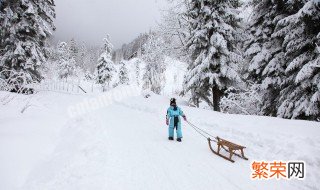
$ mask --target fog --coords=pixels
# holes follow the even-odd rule
[[[115,48],[119,48],[124,43],[128,43],[141,33],[146,32],[155,27],[161,18],[161,12],[166,6],[166,0],[55,0],[56,8],[56,18],[55,23],[56,29],[54,36],[55,41],[68,41],[73,38],[79,42],[84,42],[89,45],[101,45],[103,38],[108,34],[110,34],[111,42],[114,44]]]

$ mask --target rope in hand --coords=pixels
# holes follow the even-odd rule
[[[198,133],[202,136],[207,139],[210,137],[212,137],[212,139],[210,138],[212,141],[217,142],[216,138],[217,140],[217,138],[211,135],[206,131],[198,127],[186,120],[187,123]]]

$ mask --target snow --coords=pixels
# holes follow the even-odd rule
[[[149,98],[145,98],[141,95],[128,97],[78,118],[72,118],[67,115],[68,108],[89,98],[93,98],[102,94],[72,95],[50,92],[43,92],[30,96],[18,95],[0,91],[0,167],[1,189],[61,189],[162,189],[209,189],[213,187],[217,189],[290,189],[294,190],[315,189],[319,188],[318,184],[320,164],[320,123],[313,122],[254,116],[224,114],[211,111],[188,107],[183,99],[179,99],[178,103],[191,122],[215,135],[246,146],[245,153],[250,160],[246,161],[235,157],[236,163],[231,163],[211,153],[208,147],[206,139],[196,133],[183,121],[183,129],[184,138],[182,143],[167,140],[167,126],[165,126],[165,111],[168,105],[169,97],[153,95]],[[289,181],[279,180],[254,181],[250,179],[250,172],[251,162],[261,160],[269,161],[278,160],[302,160],[306,162],[307,175],[304,181],[293,180]]]

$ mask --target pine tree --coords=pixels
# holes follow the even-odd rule
[[[86,56],[88,55],[86,55],[88,51],[87,50],[86,46],[84,42],[82,42],[79,47],[78,50],[77,60],[79,67],[85,70],[89,69],[87,68],[86,67]]]
[[[284,0],[279,1],[263,0],[261,1],[254,1],[254,8],[248,30],[250,31],[251,37],[245,44],[246,49],[245,54],[249,64],[247,69],[248,71],[248,75],[247,79],[255,82],[260,85],[260,91],[262,99],[262,102],[260,111],[262,115],[276,116],[280,90],[282,81],[286,79],[284,74],[285,68],[285,56],[281,46],[282,40],[281,38],[272,38],[272,35],[275,31],[277,22],[286,15],[285,4]]]
[[[77,43],[75,39],[73,37],[70,41],[70,45],[69,49],[71,56],[75,57],[73,58],[77,57],[78,51],[79,51]]]
[[[284,53],[286,69],[285,68],[286,80],[282,81],[280,96],[279,100],[280,106],[278,110],[278,116],[286,118],[295,118],[316,120],[320,119],[320,56],[317,47],[320,43],[320,0],[307,0],[309,1],[288,2],[289,8],[300,8],[298,11],[294,10],[295,14],[291,14],[279,21],[276,28],[276,32],[271,36],[284,39],[282,45],[284,49]]]
[[[241,80],[237,72],[237,68],[236,64],[241,60],[241,53],[237,49],[237,44],[239,33],[239,24],[240,20],[235,9],[239,7],[240,5],[239,1],[222,0],[218,1],[210,0],[196,0],[190,2],[190,7],[187,11],[186,14],[189,19],[188,22],[191,31],[186,45],[191,55],[193,63],[189,64],[188,73],[185,78],[185,92],[191,92],[192,99],[196,101],[195,104],[198,104],[200,99],[208,103],[214,110],[218,111],[220,110],[219,103],[226,90],[236,82],[242,81]]]
[[[128,73],[128,69],[127,69],[124,61],[121,61],[120,64],[121,66],[119,72],[119,83],[122,84],[128,85],[129,83]]]
[[[147,42],[144,47],[144,54],[142,55],[142,59],[144,60],[146,64],[145,71],[143,77],[143,89],[151,90],[153,92],[159,95],[164,87],[165,81],[164,73],[165,69],[163,50],[162,47],[162,41],[160,37],[155,36],[155,34],[151,34]]]
[[[58,45],[57,50],[58,54],[59,78],[64,79],[62,78],[66,79],[74,74],[76,68],[76,64],[75,60],[71,55],[70,49],[67,43],[65,42],[60,42]]]
[[[97,79],[97,83],[102,85],[104,92],[106,89],[106,87],[110,88],[110,83],[114,74],[115,70],[114,64],[112,60],[112,54],[113,46],[110,41],[109,34],[104,40],[104,45],[102,49],[103,51],[99,58],[98,59],[98,64],[96,70]]]
[[[138,87],[140,84],[140,63],[141,63],[140,59],[137,59],[135,63],[135,70],[136,76],[136,80]]]
[[[12,70],[18,72],[23,72],[34,80],[40,80],[41,76],[39,72],[39,67],[46,61],[46,57],[44,49],[45,48],[46,40],[51,36],[52,32],[55,28],[53,24],[53,21],[55,17],[54,4],[54,0],[31,0],[15,1],[3,0],[0,9],[1,14],[0,23],[1,27],[0,38],[0,69]]]
[[[100,55],[99,50],[101,48],[91,47],[90,47],[87,52],[88,56],[87,54],[87,61],[88,63],[86,67],[89,68],[90,71],[94,73],[96,70],[96,65],[95,65]]]
[[[79,61],[80,63],[79,49],[78,45],[75,39],[73,38],[72,38],[69,43],[69,50],[71,58],[73,58],[75,61],[77,66],[80,66]]]

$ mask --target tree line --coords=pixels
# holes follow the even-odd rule
[[[207,103],[211,108],[217,111],[224,111],[232,113],[245,113],[290,118],[320,120],[320,49],[320,0],[279,0],[275,1],[269,0],[253,0],[247,3],[237,0],[222,0],[218,1],[210,0],[181,0],[172,2],[172,6],[165,15],[162,27],[163,34],[175,40],[171,46],[177,57],[183,57],[189,63],[188,72],[185,78],[185,88],[183,94],[191,95],[190,102],[197,106],[203,102]],[[251,7],[252,11],[247,19],[240,17],[245,7]]]

